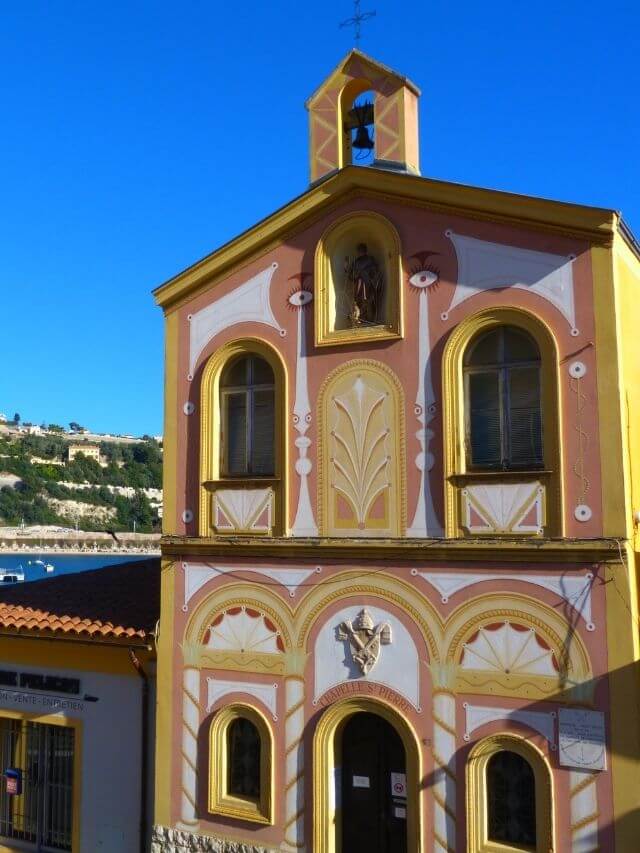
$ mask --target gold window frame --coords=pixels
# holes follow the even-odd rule
[[[403,300],[401,246],[398,232],[389,220],[377,213],[366,211],[361,211],[349,214],[337,220],[324,232],[317,245],[315,256],[315,346],[356,345],[361,342],[398,339],[403,337]],[[378,326],[340,329],[331,329],[331,317],[334,279],[332,267],[332,260],[340,250],[340,246],[352,233],[354,242],[375,242],[384,252],[384,262],[386,276],[387,322]]]
[[[273,763],[272,759],[273,739],[270,726],[263,714],[251,706],[242,704],[233,704],[219,710],[215,714],[210,726],[209,739],[209,785],[208,808],[210,813],[257,823],[271,825],[273,821]],[[260,738],[260,793],[258,798],[237,796],[228,792],[228,758],[227,734],[230,725],[237,719],[246,719],[256,727]]]
[[[554,840],[553,787],[551,770],[543,754],[523,737],[510,734],[502,734],[482,739],[472,750],[468,757],[466,771],[467,851],[473,853],[545,853],[555,849]],[[536,805],[535,817],[536,823],[536,846],[512,845],[490,840],[488,836],[488,810],[487,767],[491,758],[500,751],[515,752],[528,762],[534,774]]]
[[[500,307],[484,310],[464,319],[453,330],[445,346],[442,360],[444,467],[444,478],[447,538],[458,538],[467,535],[462,527],[461,493],[465,486],[471,483],[505,483],[539,481],[545,487],[543,536],[562,536],[564,531],[562,458],[561,451],[561,402],[559,384],[559,363],[558,348],[553,334],[546,324],[534,315],[519,308]],[[463,363],[464,354],[476,337],[499,326],[513,326],[527,332],[534,340],[540,351],[541,404],[543,431],[543,468],[501,471],[476,470],[468,465],[465,443],[466,437],[466,404]],[[508,534],[526,536],[531,534]]]
[[[267,342],[258,338],[243,338],[226,344],[211,356],[204,368],[201,387],[200,460],[199,535],[205,537],[217,535],[213,525],[213,495],[217,489],[271,488],[273,492],[273,517],[272,535],[286,535],[288,514],[287,495],[288,447],[287,403],[288,373],[281,355]],[[262,358],[269,363],[274,373],[275,395],[275,473],[274,477],[236,476],[223,476],[221,470],[222,411],[220,397],[220,378],[227,364],[239,355],[254,355]],[[247,535],[266,535],[247,531]]]

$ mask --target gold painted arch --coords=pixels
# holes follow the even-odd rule
[[[416,590],[412,585],[383,573],[363,577],[363,572],[348,570],[332,576],[330,581],[315,587],[303,599],[296,612],[296,646],[307,649],[311,631],[328,606],[349,598],[368,596],[379,598],[381,608],[386,603],[395,605],[411,619],[420,630],[428,651],[430,662],[438,662],[441,657],[443,631],[441,618],[433,604]]]
[[[240,606],[249,607],[265,613],[279,630],[286,650],[290,649],[295,631],[291,611],[286,601],[260,583],[254,583],[244,580],[240,580],[217,586],[214,593],[203,599],[194,610],[187,623],[184,633],[184,643],[201,646],[205,634],[212,621],[224,610]]]
[[[377,714],[394,728],[400,737],[405,748],[408,799],[407,846],[412,853],[422,853],[422,816],[421,812],[422,770],[422,758],[419,739],[410,723],[392,706],[382,700],[356,696],[333,703],[321,715],[313,735],[313,781],[314,789],[313,850],[317,853],[337,853],[336,832],[340,816],[335,803],[334,790],[336,769],[339,765],[336,759],[340,732],[353,715],[360,712]]]
[[[590,659],[583,641],[563,615],[532,597],[517,593],[489,593],[463,603],[450,616],[446,623],[443,654],[446,662],[456,668],[456,690],[460,692],[485,693],[490,689],[505,695],[520,696],[533,699],[549,696],[569,687],[584,685],[585,692],[592,687],[592,669]],[[558,676],[532,674],[525,672],[519,674],[517,670],[500,672],[499,655],[495,654],[495,666],[491,670],[489,650],[486,668],[463,670],[460,664],[467,643],[482,629],[500,623],[507,623],[529,629],[553,652],[558,664]]]
[[[381,362],[366,359],[348,361],[331,372],[321,387],[318,399],[318,415],[320,446],[318,465],[318,504],[321,535],[347,537],[402,537],[406,529],[406,517],[404,396],[402,386],[394,372]]]

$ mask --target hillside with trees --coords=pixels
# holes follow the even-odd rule
[[[69,527],[77,526],[84,530],[137,530],[141,532],[151,532],[159,528],[158,506],[162,504],[160,494],[149,491],[162,489],[162,449],[154,439],[147,437],[137,443],[125,444],[105,441],[100,443],[100,462],[79,452],[72,460],[68,459],[70,442],[68,438],[49,433],[45,435],[27,435],[0,437],[0,483],[5,482],[0,489],[0,525],[39,524]]]

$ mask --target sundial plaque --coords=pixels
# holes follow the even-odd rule
[[[577,709],[559,709],[559,760],[561,765],[578,769],[598,771],[606,769],[605,725],[603,712]]]

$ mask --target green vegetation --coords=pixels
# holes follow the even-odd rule
[[[130,530],[134,528],[141,532],[150,532],[160,527],[157,516],[142,488],[162,488],[162,453],[160,447],[152,438],[129,446],[106,441],[100,444],[101,457],[107,463],[104,467],[93,459],[79,453],[71,463],[66,462],[70,442],[57,435],[36,436],[24,435],[10,440],[0,438],[0,471],[16,475],[21,481],[14,487],[0,488],[0,524],[17,525],[23,520],[27,524],[53,524],[71,526],[78,522],[84,530]],[[63,514],[50,501],[77,501],[82,505],[72,513]],[[91,516],[94,507],[109,507],[114,518],[107,523]],[[108,487],[129,487],[136,490],[131,497],[114,493]],[[90,484],[92,488],[78,489],[72,484]],[[33,458],[47,461],[32,462]]]

